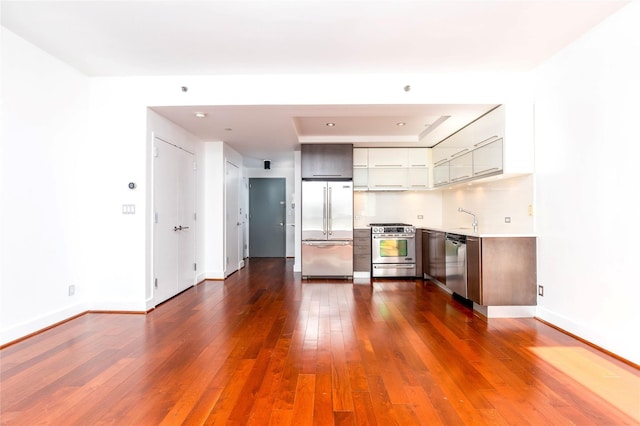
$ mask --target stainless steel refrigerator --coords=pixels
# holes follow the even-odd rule
[[[353,186],[351,181],[316,181],[302,180],[302,203],[302,277],[353,277]]]

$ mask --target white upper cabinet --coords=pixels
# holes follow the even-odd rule
[[[450,156],[450,151],[442,144],[444,143],[440,143],[432,148],[432,157],[433,165],[436,166],[444,162],[448,161]]]
[[[434,178],[433,179],[434,183],[434,187],[446,185],[450,183],[450,163],[451,162],[447,161],[442,164],[434,166],[433,171]]]
[[[408,148],[369,148],[368,157],[368,166],[371,168],[404,168],[408,167]]]
[[[376,190],[404,190],[408,189],[408,168],[369,168],[369,189]]]
[[[472,178],[473,170],[473,157],[471,152],[467,152],[463,154],[458,156],[450,161],[450,182],[453,183],[458,182]]]
[[[408,151],[408,166],[411,168],[427,168],[429,164],[429,148],[409,148]]]
[[[353,148],[353,165],[354,169],[359,168],[368,168],[368,158],[369,148]]]
[[[368,148],[353,148],[353,186],[354,190],[368,190],[369,186],[368,154]]]
[[[514,176],[533,173],[533,105],[529,103],[511,103],[496,108],[478,119],[432,148],[434,186],[442,186],[458,182],[501,174]]]
[[[429,180],[430,148],[355,148],[353,156],[353,174],[354,190],[388,191],[393,190],[429,190]]]
[[[473,177],[479,178],[480,177],[498,173],[503,171],[503,139],[501,138],[482,145],[472,152],[473,156]]]
[[[424,190],[429,189],[429,176],[428,169],[424,168],[413,167],[409,168],[408,175],[408,188],[412,190]]]
[[[501,106],[491,111],[470,125],[472,128],[472,142],[474,149],[483,145],[483,144],[491,142],[504,137],[504,128],[505,120],[504,107]]]

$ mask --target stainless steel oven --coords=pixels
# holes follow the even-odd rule
[[[386,224],[379,223],[377,224],[371,224],[372,238],[372,277],[416,277],[416,261],[415,228],[411,225],[398,223]]]

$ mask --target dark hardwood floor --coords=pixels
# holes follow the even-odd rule
[[[419,280],[376,280],[373,285],[336,281],[302,281],[292,270],[292,259],[250,259],[248,266],[224,281],[203,282],[158,307],[147,315],[119,314],[87,314],[1,350],[1,424],[93,425],[220,424],[324,425],[499,424],[563,425],[640,424],[640,377],[637,370],[533,319],[482,319],[433,284]]]

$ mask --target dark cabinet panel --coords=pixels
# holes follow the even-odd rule
[[[354,229],[354,244],[353,248],[354,262],[354,272],[371,272],[371,233],[370,229]]]
[[[353,144],[301,144],[301,174],[303,179],[330,179],[334,178],[339,179],[353,179]]]
[[[442,284],[446,284],[445,263],[445,232],[430,230],[424,231],[427,235],[425,244],[423,246],[423,251],[426,251],[425,264],[422,271]]]
[[[532,306],[537,304],[536,288],[537,284],[536,261],[536,237],[500,237],[483,238],[467,237],[467,260],[468,298],[481,305],[488,306]]]
[[[480,239],[476,237],[467,237],[466,250],[467,248],[467,297],[478,304],[482,304],[481,281],[481,250]]]
[[[422,229],[416,229],[415,241],[416,259],[415,258],[416,266],[416,276],[422,278],[423,276],[423,271],[422,250],[423,252],[422,236],[423,232]]]
[[[423,278],[425,274],[429,276],[430,267],[429,254],[429,230],[422,230],[421,234],[422,248],[421,259],[422,257],[422,266]]]

